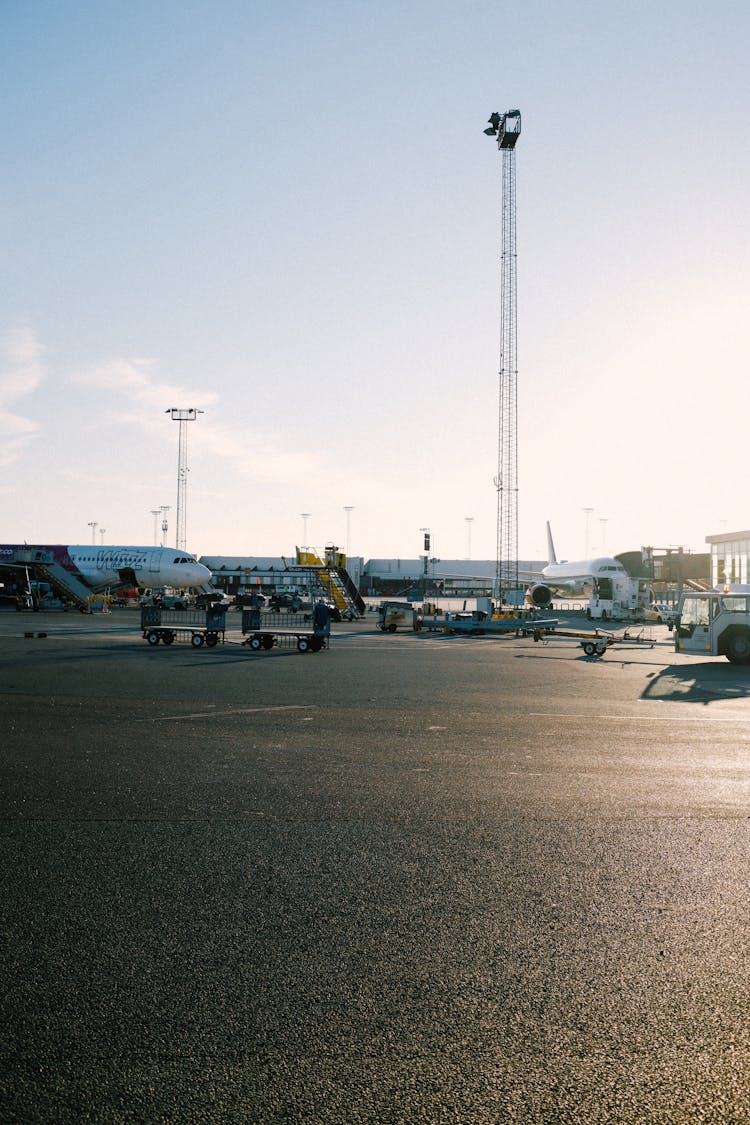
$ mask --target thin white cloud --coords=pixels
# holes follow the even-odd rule
[[[330,474],[320,455],[312,451],[288,448],[279,434],[247,430],[244,421],[236,427],[218,424],[211,416],[213,406],[220,412],[220,395],[203,390],[197,393],[179,384],[160,380],[157,361],[149,358],[115,359],[72,374],[71,381],[94,392],[101,391],[111,404],[113,392],[127,403],[127,407],[108,411],[109,420],[117,423],[137,426],[150,432],[164,431],[164,415],[170,408],[193,408],[207,412],[206,424],[196,426],[190,435],[191,448],[203,450],[216,462],[228,466],[232,475],[265,483],[325,479]],[[98,416],[90,422],[92,430],[102,424]]]
[[[135,424],[149,428],[160,426],[164,412],[174,406],[204,409],[216,401],[217,396],[211,392],[202,391],[197,394],[175,383],[159,381],[156,360],[145,358],[121,359],[116,358],[76,373],[70,378],[74,384],[108,393],[108,398],[113,390],[123,398],[127,396],[128,408],[111,411],[110,416],[113,421],[129,424]]]
[[[0,431],[4,435],[0,448],[0,468],[7,468],[19,459],[27,445],[40,428],[35,421],[11,409],[16,402],[32,394],[40,385],[44,376],[42,349],[30,328],[20,327],[10,332],[0,343]]]

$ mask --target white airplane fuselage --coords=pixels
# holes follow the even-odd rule
[[[559,593],[572,597],[593,594],[602,580],[624,579],[628,577],[625,567],[618,560],[608,557],[600,557],[588,560],[557,562],[549,521],[547,527],[548,549],[548,563],[539,573],[531,576],[533,580],[527,591],[527,600],[534,606],[545,608],[551,603],[554,594]]]
[[[572,596],[579,596],[592,591],[596,581],[605,578],[611,580],[617,576],[628,577],[624,566],[615,559],[607,557],[602,557],[589,560],[549,564],[542,569],[541,577],[546,584]]]
[[[35,563],[43,564],[44,558],[51,556],[55,564],[75,575],[94,592],[131,585],[161,589],[166,586],[181,588],[201,587],[211,581],[211,571],[192,556],[177,548],[128,546],[2,544],[0,548],[0,566],[19,566],[19,559],[33,569]]]

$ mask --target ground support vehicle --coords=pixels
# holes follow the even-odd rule
[[[444,627],[447,632],[465,635],[491,635],[513,633],[517,636],[556,633],[558,620],[554,618],[538,618],[514,613],[489,616],[481,612],[461,612],[447,615]]]
[[[549,632],[553,633],[555,639],[559,638],[576,640],[580,645],[587,656],[600,657],[606,652],[607,648],[615,644],[617,639],[613,633],[598,629],[592,631],[554,628],[556,629],[546,632],[542,629],[530,630],[535,642],[544,640]]]
[[[330,646],[330,634],[316,631],[312,626],[310,616],[300,615],[303,623],[297,627],[289,627],[292,614],[286,615],[283,619],[284,624],[280,625],[281,615],[263,614],[257,609],[242,610],[242,632],[245,638],[241,643],[254,651],[268,651],[275,647],[295,648],[300,652],[317,652]]]
[[[176,640],[187,640],[195,648],[216,646],[219,642],[224,643],[226,623],[226,607],[211,606],[203,610],[171,610],[156,606],[142,606],[141,611],[141,628],[143,637],[150,646],[155,646],[160,642],[169,646]]]
[[[675,651],[680,652],[716,656],[724,655],[731,663],[750,666],[750,592],[737,593],[730,587],[726,589],[684,593],[679,606],[679,613],[674,629]]]
[[[594,591],[588,602],[586,613],[590,619],[608,620],[643,620],[648,599],[648,587],[645,579],[630,578],[615,576],[611,578],[599,578],[596,582]]]
[[[647,630],[641,628],[637,633],[632,633],[627,629],[618,634],[598,629],[594,631],[584,631],[564,628],[560,630],[556,629],[549,636],[540,630],[533,633],[533,640],[545,643],[557,638],[577,641],[587,656],[599,658],[611,647],[647,646],[653,648],[656,642]]]
[[[384,601],[379,608],[378,627],[384,632],[395,632],[399,628],[410,628],[416,632],[420,627],[421,621],[418,617],[416,609],[410,602]]]

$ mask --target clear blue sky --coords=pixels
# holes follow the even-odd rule
[[[590,554],[675,544],[703,550],[705,534],[750,526],[747,498],[750,249],[747,51],[750,9],[738,3],[287,2],[4,2],[0,7],[0,270],[0,506],[3,541],[87,543],[95,520],[109,543],[151,543],[154,508],[171,504],[169,541],[174,541],[178,434],[165,409],[192,406],[206,411],[189,429],[188,547],[199,554],[287,554],[302,542],[305,511],[310,545],[345,544],[347,504],[353,555],[415,557],[429,525],[438,558],[467,556],[494,559],[501,157],[482,130],[492,110],[521,109],[524,129],[517,149],[520,556],[545,554],[544,520],[551,520],[560,557],[583,557],[588,506]]]

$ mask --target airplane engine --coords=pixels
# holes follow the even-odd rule
[[[548,608],[552,602],[553,594],[551,589],[547,586],[541,583],[535,583],[528,588],[526,598],[534,607],[544,609]]]

